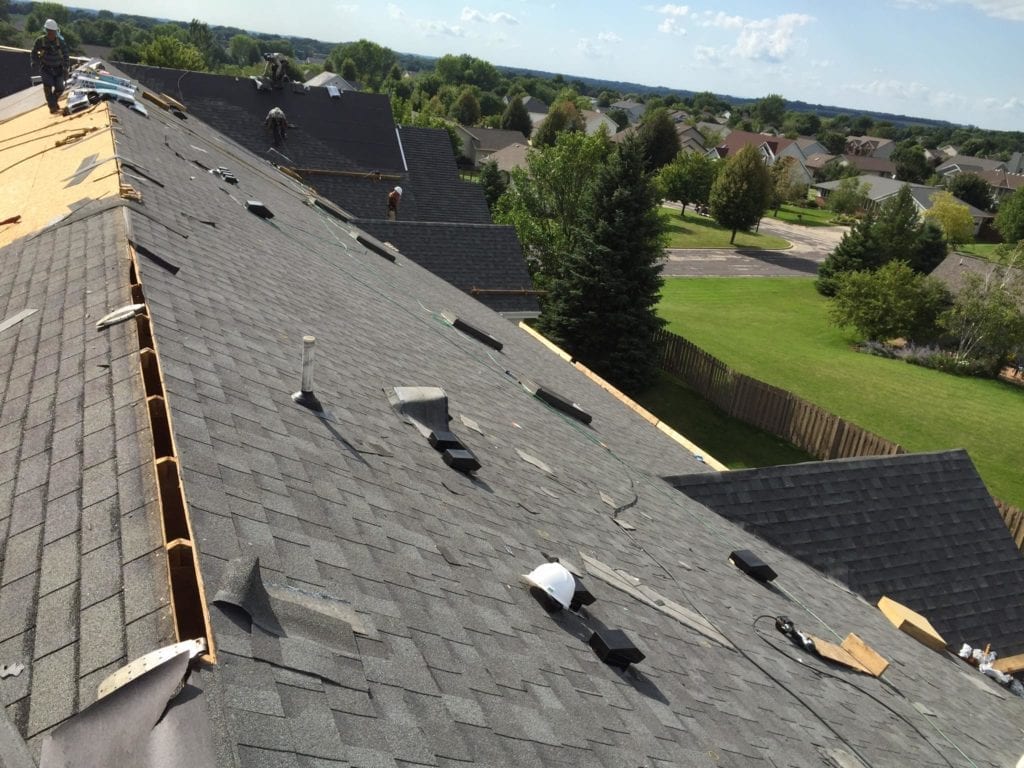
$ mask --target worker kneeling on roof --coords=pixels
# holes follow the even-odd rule
[[[288,126],[286,115],[279,107],[273,107],[267,114],[265,122],[266,127],[272,132],[274,145],[280,145],[285,140]]]
[[[32,61],[39,64],[41,71],[41,78],[47,103],[52,114],[60,111],[57,101],[64,89],[64,81],[70,69],[69,48],[59,30],[59,26],[55,20],[47,19],[44,24],[44,34],[37,38],[31,52]]]

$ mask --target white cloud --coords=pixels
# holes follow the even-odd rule
[[[1024,99],[1014,96],[1007,100],[1007,101],[1000,105],[1000,109],[1010,111],[1024,110]]]
[[[695,59],[700,62],[717,63],[721,58],[718,50],[709,46],[698,45],[694,50]]]
[[[476,9],[464,7],[461,14],[461,21],[466,22],[472,22],[492,24],[504,24],[515,25],[519,23],[517,19],[509,13],[502,11],[486,14]]]
[[[577,43],[577,50],[583,55],[590,58],[603,58],[608,57],[611,53],[610,47],[621,42],[621,38],[615,32],[601,32],[594,38],[580,38]]]
[[[923,10],[936,10],[944,5],[952,5],[957,4],[970,6],[988,16],[1013,21],[1024,22],[1024,4],[1019,0],[893,0],[895,6],[903,8],[919,8]]]
[[[425,34],[429,36],[441,36],[464,37],[466,33],[464,29],[457,25],[452,25],[442,21],[420,19],[416,21],[417,28]]]
[[[676,35],[681,36],[686,34],[686,29],[680,25],[679,20],[674,17],[667,17],[658,25],[658,31],[665,34]]]
[[[704,11],[700,22],[702,26],[730,29],[742,28],[748,22],[742,16],[732,16],[720,11],[718,12]]]
[[[866,83],[850,84],[843,87],[880,99],[887,99],[892,102],[912,102],[923,103],[938,107],[949,107],[955,105],[962,105],[964,100],[961,96],[950,91],[936,90],[925,84],[915,81],[908,82],[890,79],[888,80],[874,80]]]
[[[407,14],[397,5],[390,3],[386,6],[386,11],[389,18],[393,20],[404,20],[407,18]]]
[[[733,50],[734,55],[748,59],[778,62],[788,56],[794,47],[796,29],[813,21],[813,17],[803,14],[792,13],[762,20],[745,22]]]
[[[338,12],[345,13],[356,13],[359,9],[359,5],[355,4],[338,3],[335,7]]]
[[[681,17],[686,16],[689,12],[689,7],[684,5],[680,5],[666,4],[656,9],[656,12],[669,16]]]

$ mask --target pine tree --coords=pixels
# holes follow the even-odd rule
[[[729,242],[734,243],[737,230],[748,230],[758,222],[766,209],[770,198],[770,177],[759,149],[749,144],[727,160],[717,176],[711,190],[709,201],[711,214],[720,225],[733,231]]]
[[[826,258],[819,268],[815,286],[820,294],[833,297],[838,289],[841,275],[848,272],[870,269],[877,258],[878,247],[874,231],[875,219],[870,211],[863,219],[855,223],[851,229],[843,235],[838,245]]]
[[[502,115],[501,119],[500,128],[508,130],[518,130],[522,132],[526,138],[529,138],[532,131],[532,124],[528,113],[519,95],[511,97],[507,107]]]
[[[492,161],[487,161],[481,167],[479,177],[479,181],[484,193],[489,208],[492,212],[497,201],[506,190],[507,186],[506,182],[496,163]]]
[[[908,260],[913,252],[914,246],[920,233],[921,226],[918,210],[908,185],[903,185],[896,195],[884,201],[875,223],[875,234],[880,251],[877,260],[868,266],[876,268],[894,259]]]
[[[657,171],[673,161],[680,149],[680,140],[674,124],[666,108],[659,108],[645,114],[643,123],[638,132],[642,144],[648,171]]]
[[[565,268],[552,280],[537,327],[587,365],[627,392],[638,392],[650,384],[657,370],[658,351],[654,333],[664,324],[655,313],[661,282],[659,262],[662,256],[662,225],[657,212],[657,195],[651,178],[645,169],[645,160],[640,142],[632,138],[623,143],[599,173],[589,213],[591,234],[566,256]]]

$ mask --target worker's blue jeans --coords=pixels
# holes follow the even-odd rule
[[[58,111],[57,99],[63,93],[64,87],[63,69],[56,69],[44,66],[41,71],[41,79],[47,103],[52,113]]]

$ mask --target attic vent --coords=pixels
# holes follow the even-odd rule
[[[391,262],[396,262],[396,253],[375,238],[362,234],[356,234],[356,241],[371,251]]]
[[[757,580],[763,583],[767,583],[775,579],[777,575],[775,571],[749,550],[739,550],[731,552],[729,560],[742,571]]]
[[[261,202],[256,200],[250,200],[245,203],[247,210],[263,219],[270,219],[274,218],[274,214]]]
[[[616,629],[608,629],[603,631],[594,631],[589,640],[589,645],[603,662],[624,670],[632,663],[638,663],[646,657],[633,643],[624,631]]]
[[[528,379],[520,379],[520,384],[529,392],[541,401],[583,423],[589,425],[592,420],[592,416],[570,400],[552,390],[535,383]]]
[[[442,317],[452,326],[463,333],[500,352],[503,347],[502,343],[484,331],[473,326],[449,312],[443,312]]]
[[[325,86],[330,99],[341,99],[341,94],[337,86],[333,85]]]
[[[448,399],[443,390],[436,387],[395,387],[389,400],[394,408],[425,437],[433,448],[442,453],[445,464],[458,471],[468,473],[475,471],[482,466],[472,451],[465,447],[457,436],[448,429],[451,418],[448,413]]]

